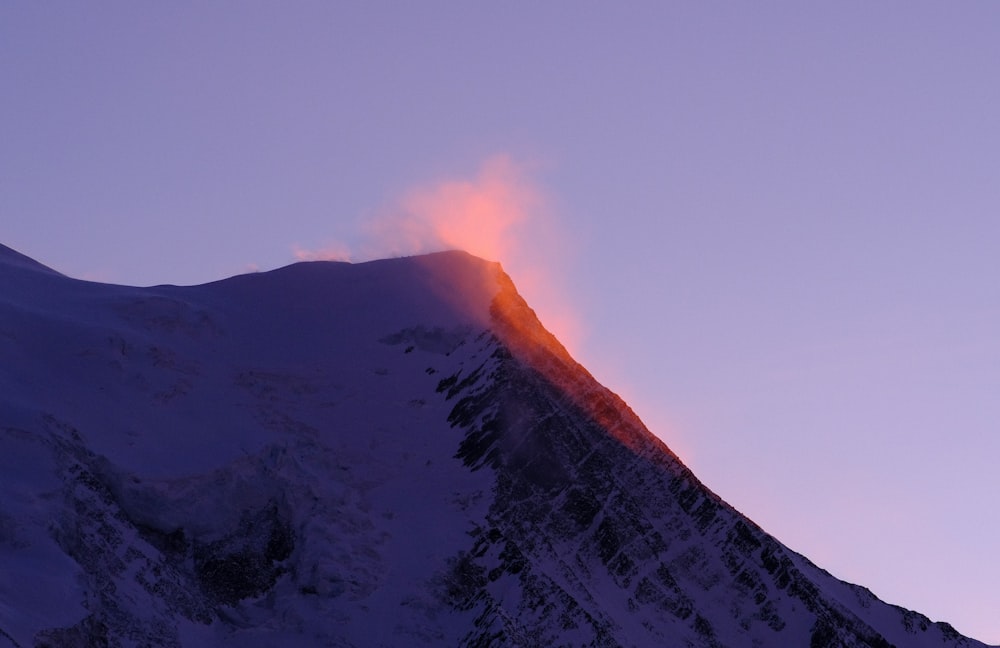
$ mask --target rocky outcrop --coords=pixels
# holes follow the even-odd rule
[[[501,293],[492,311],[499,322],[488,361],[471,371],[443,379],[438,387],[454,404],[449,420],[466,431],[457,455],[472,470],[490,469],[496,473],[495,496],[485,524],[476,530],[473,551],[462,557],[463,573],[475,574],[460,604],[480,611],[469,645],[614,645],[766,646],[797,645],[840,647],[857,646],[972,645],[945,624],[913,623],[913,613],[884,604],[862,588],[842,584],[784,546],[718,498],[652,436],[617,397],[611,395],[549,339],[517,296]],[[829,594],[834,581],[854,595],[846,601]]]

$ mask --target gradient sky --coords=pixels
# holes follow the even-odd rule
[[[707,485],[778,538],[834,574],[982,640],[1000,644],[1000,469],[1000,82],[1000,3],[852,2],[648,3],[10,2],[0,3],[0,241],[71,276],[124,284],[197,283],[319,256],[368,258],[492,236],[482,253],[495,252],[541,316],[597,378],[621,394]],[[453,222],[464,207],[490,221],[483,227]]]

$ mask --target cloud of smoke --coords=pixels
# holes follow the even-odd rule
[[[571,352],[580,338],[581,328],[568,303],[563,274],[572,251],[565,234],[559,231],[549,202],[536,184],[530,180],[525,166],[504,155],[496,155],[486,160],[472,178],[447,179],[414,188],[406,192],[394,203],[362,223],[361,243],[354,250],[337,242],[318,250],[293,249],[297,260],[364,260],[394,256],[405,256],[449,249],[460,249],[488,260],[499,261],[546,326]]]

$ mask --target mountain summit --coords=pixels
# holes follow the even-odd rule
[[[359,264],[312,262],[193,287],[128,287],[77,281],[0,246],[0,646],[709,646],[912,647],[983,646],[943,624],[881,601],[864,588],[841,582],[774,539],[707,489],[616,395],[599,384],[540,323],[500,266],[457,251]]]

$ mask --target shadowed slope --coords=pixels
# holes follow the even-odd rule
[[[54,270],[0,243],[0,266],[6,266],[10,268],[17,268],[44,272],[62,276]]]

